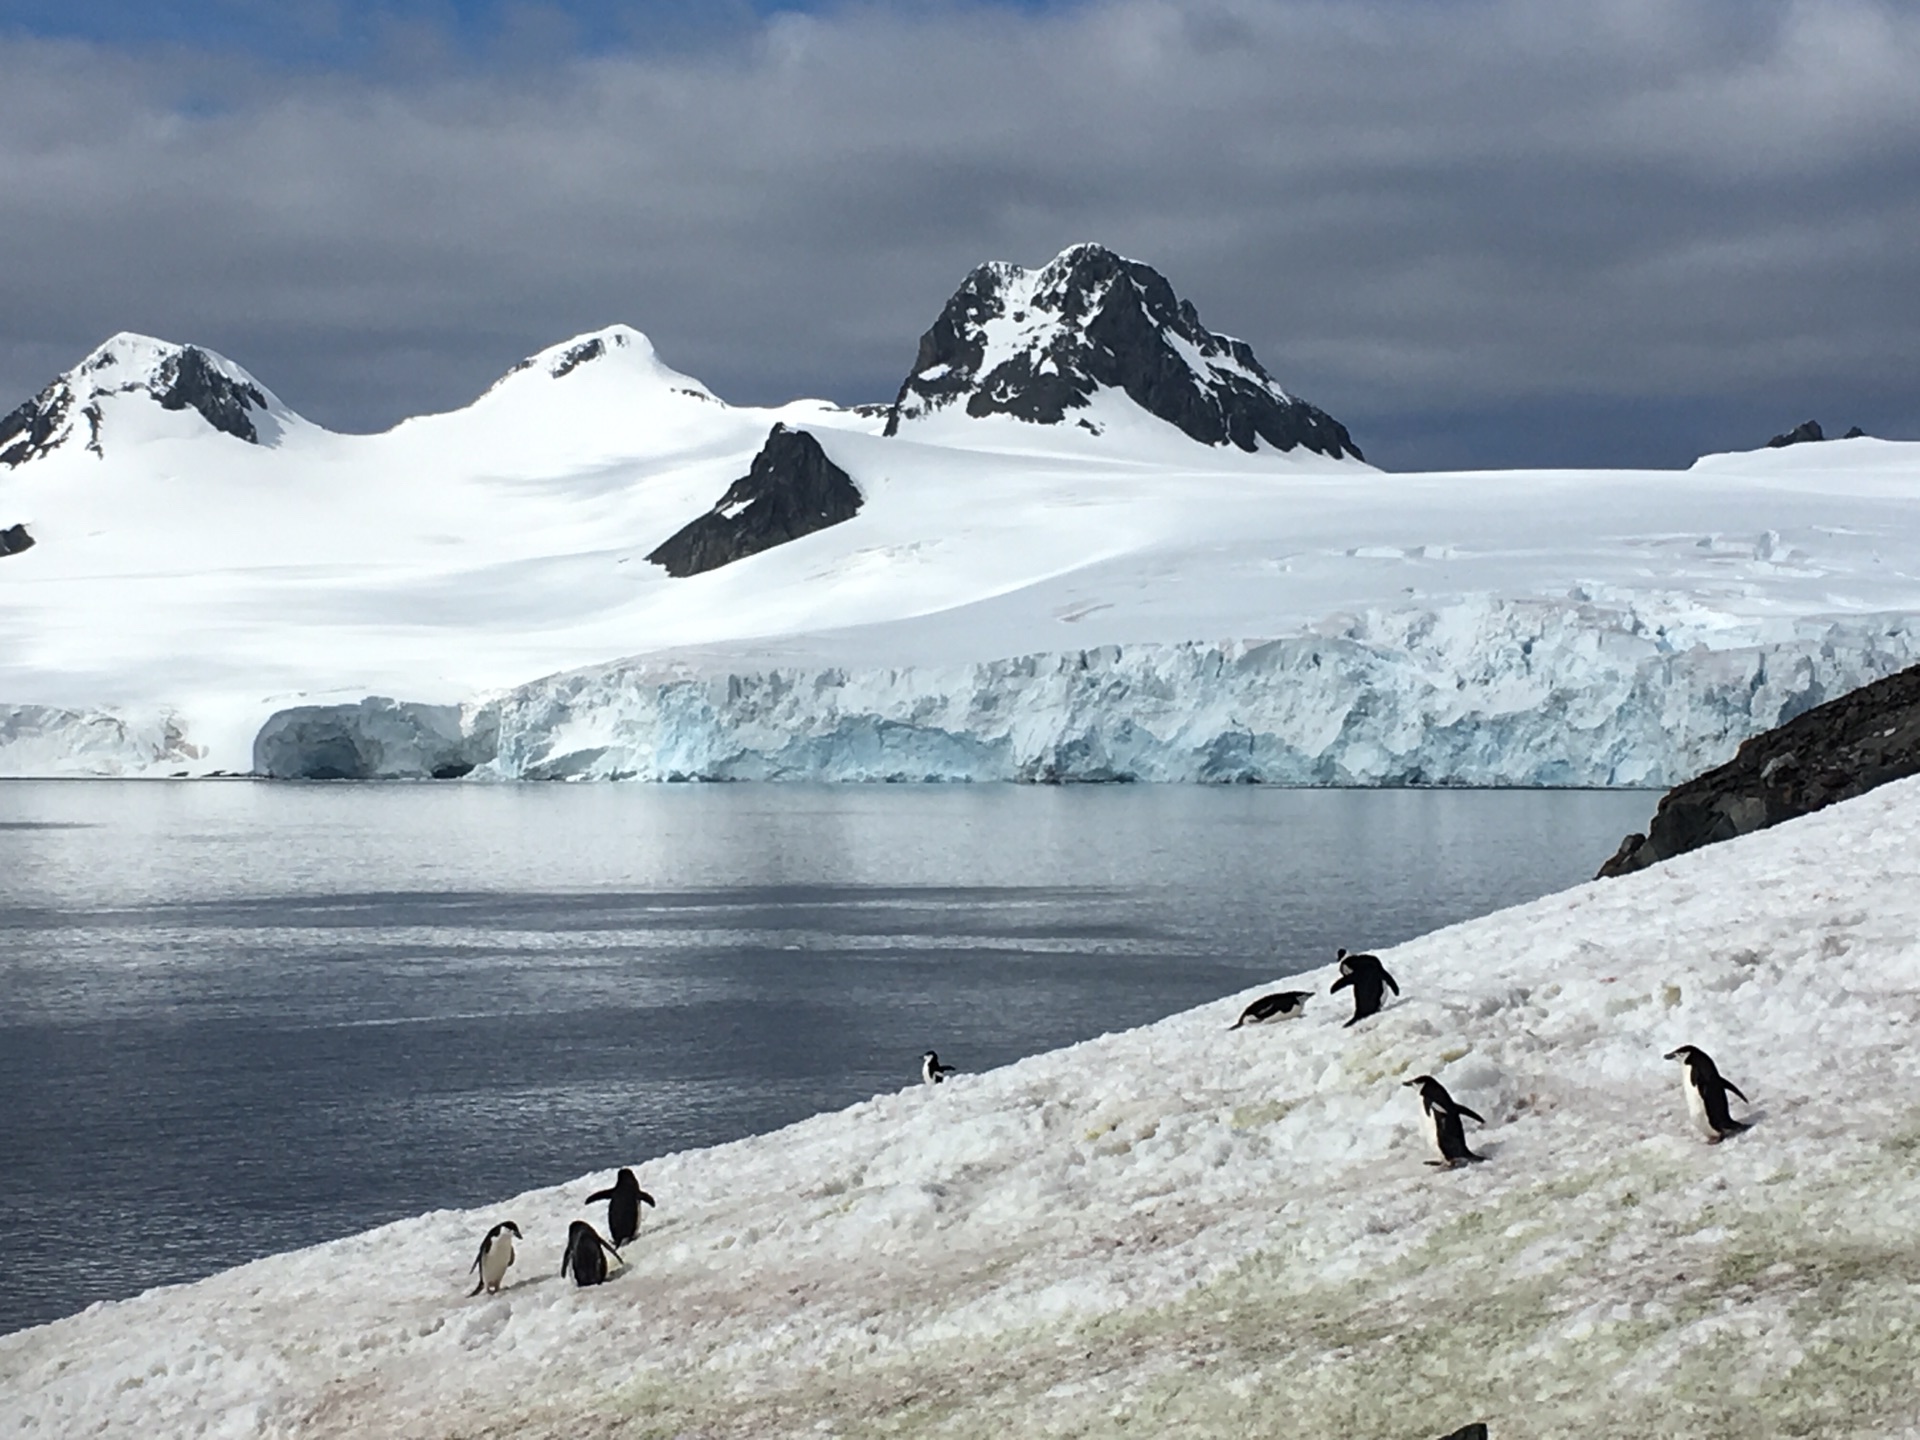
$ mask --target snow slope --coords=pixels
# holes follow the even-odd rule
[[[1382,955],[1406,994],[1351,1031],[1326,969],[1305,978],[1320,995],[1298,1023],[1227,1033],[1251,991],[1167,1020],[931,1089],[915,1085],[761,1138],[633,1163],[658,1202],[613,1284],[581,1292],[553,1277],[561,1239],[599,1174],[468,1213],[437,1212],[0,1339],[0,1385],[10,1434],[688,1436],[1140,1434],[1431,1437],[1478,1418],[1505,1437],[1912,1435],[1920,1432],[1920,1236],[1920,781],[1906,781],[1790,824],[1424,937]],[[1711,1148],[1691,1130],[1668,1048],[1702,1045],[1751,1099],[1752,1131]],[[1489,1122],[1468,1132],[1487,1163],[1451,1173],[1429,1170],[1406,1077],[1431,1072]],[[500,1297],[467,1299],[465,1272],[482,1231],[508,1217],[526,1232],[521,1261]]]
[[[205,357],[259,427],[254,444],[156,398],[181,349],[125,336],[102,349],[140,351],[142,383],[104,396],[96,448],[82,434],[0,473],[0,526],[25,521],[38,543],[0,561],[0,774],[245,772],[261,725],[286,708],[387,696],[503,722],[495,774],[756,774],[842,778],[1132,773],[1151,778],[1543,783],[1666,783],[1829,694],[1914,661],[1910,618],[1920,614],[1920,445],[1860,439],[1710,459],[1685,472],[1526,472],[1390,475],[1310,451],[1200,444],[1107,387],[1055,427],[949,407],[886,438],[881,415],[805,401],[770,409],[731,406],[663,364],[640,332],[618,326],[541,351],[469,407],[371,436],[334,435],[301,419],[231,362]],[[808,429],[866,500],[853,519],[713,572],[674,580],[644,558],[742,476],[775,422]],[[659,723],[661,680],[689,676],[729,700],[688,731]],[[1296,662],[1333,645],[1345,684],[1293,695]],[[1091,667],[1126,682],[1096,690],[1012,683]],[[98,353],[66,378],[68,424],[102,373]],[[1504,770],[1459,740],[1472,728],[1511,737]],[[778,734],[758,700],[771,686],[787,695]],[[1001,716],[982,719],[979,698],[1006,686]],[[1655,691],[1700,703],[1650,709]]]

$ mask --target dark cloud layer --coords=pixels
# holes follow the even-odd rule
[[[1214,327],[1244,335],[1283,382],[1336,414],[1387,465],[1682,463],[1701,450],[1752,444],[1806,416],[1920,436],[1920,104],[1920,13],[1870,0],[1508,0],[1121,0],[1048,10],[931,3],[754,19],[690,45],[582,55],[533,45],[512,65],[458,59],[327,74],[177,48],[131,52],[84,41],[0,41],[0,400],[24,396],[116,329],[138,329],[221,349],[321,423],[363,430],[468,400],[525,351],[617,319],[649,331],[665,358],[735,400],[890,398],[925,327],[969,266],[988,257],[1038,262],[1078,239],[1098,239],[1159,266]]]

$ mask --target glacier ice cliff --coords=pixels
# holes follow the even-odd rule
[[[422,778],[445,779],[462,777],[493,755],[493,712],[468,715],[461,707],[400,702],[384,697],[370,697],[354,705],[309,705],[275,712],[260,730],[253,744],[253,773],[272,778],[323,779]]]
[[[1108,646],[942,667],[744,666],[650,658],[557,675],[516,689],[496,702],[495,754],[482,773],[510,779],[779,780],[1275,783],[1288,785],[1667,786],[1724,760],[1741,741],[1827,699],[1911,664],[1920,652],[1915,616],[1782,621],[1766,635],[1675,636],[1636,611],[1516,601],[1343,616],[1302,635],[1269,641]]]
[[[188,740],[183,721],[175,712],[130,713],[108,708],[73,709],[31,704],[0,705],[0,776],[85,775],[110,776],[137,775],[185,769],[201,758],[202,750]]]

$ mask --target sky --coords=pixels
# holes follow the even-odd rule
[[[623,321],[649,333],[664,360],[738,402],[891,400],[946,296],[983,259],[1040,264],[1069,244],[1094,239],[1159,268],[1213,329],[1244,337],[1284,386],[1344,420],[1372,459],[1392,469],[1685,464],[1702,452],[1750,447],[1802,420],[1920,439],[1920,5],[1876,0],[954,0],[778,5],[747,0],[192,0],[0,0],[0,414],[121,329],[201,344],[239,361],[303,415],[336,429],[369,430],[468,402],[521,356],[588,329]]]

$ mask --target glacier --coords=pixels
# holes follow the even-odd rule
[[[255,745],[255,771],[281,777],[426,778],[455,755],[479,777],[510,780],[1187,782],[1301,785],[1665,787],[1728,758],[1740,742],[1829,698],[1920,661],[1916,617],[1898,614],[1802,619],[1699,633],[1635,606],[1482,600],[1448,606],[1375,609],[1331,617],[1305,633],[1264,641],[1115,644],[965,663],[880,667],[837,664],[745,666],[719,658],[656,656],[553,675],[461,712],[438,709],[439,746],[394,742],[409,710],[389,702],[306,708],[274,716]],[[365,758],[359,769],[341,769],[341,744]]]

